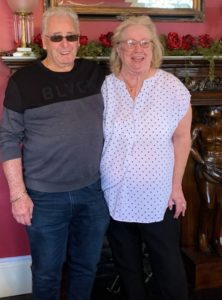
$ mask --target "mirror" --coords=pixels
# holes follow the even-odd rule
[[[110,18],[123,19],[127,16],[133,14],[147,14],[152,17],[152,19],[160,20],[164,20],[171,21],[169,20],[180,21],[190,21],[199,22],[203,21],[204,15],[203,9],[204,7],[204,0],[44,0],[45,9],[50,6],[65,6],[72,7],[79,14],[80,18],[95,18],[99,19]]]

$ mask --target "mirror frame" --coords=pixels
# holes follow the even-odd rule
[[[68,4],[68,0],[67,3],[60,5],[73,8],[80,18],[95,19],[112,19],[123,20],[128,16],[134,14],[138,15],[142,15],[146,14],[150,16],[152,19],[160,21],[178,21],[199,22],[203,22],[204,18],[204,0],[193,0],[193,9],[171,9],[149,8],[125,8],[116,6],[114,7],[85,6]],[[59,0],[44,0],[44,9],[51,7],[58,6]]]

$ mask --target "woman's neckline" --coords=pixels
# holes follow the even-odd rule
[[[147,77],[146,75],[143,79],[143,81],[151,80],[152,79],[159,73],[160,69],[156,68],[158,69],[153,69],[151,73],[150,71],[150,75],[149,73]],[[121,74],[121,72],[118,74],[117,75],[113,74],[115,78],[116,77],[118,80],[123,81],[124,81],[122,77],[121,79],[120,73]]]
[[[134,81],[133,84],[131,80],[131,83],[128,75],[128,79],[126,73],[122,72],[121,74],[121,71],[117,77],[117,79],[118,79],[124,83],[127,91],[132,99],[135,100],[139,93],[142,88],[144,81],[154,78],[158,70],[157,69],[153,69],[146,75],[148,76],[143,76],[138,74],[138,76],[131,76],[131,78],[135,78],[132,80]]]

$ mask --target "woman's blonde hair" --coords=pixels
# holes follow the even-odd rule
[[[49,18],[53,16],[67,16],[71,17],[76,27],[78,35],[80,31],[79,26],[79,21],[78,16],[71,8],[63,7],[53,7],[48,9],[43,13],[42,20],[42,33],[45,34],[47,33],[47,27]]]
[[[156,28],[150,17],[146,16],[142,15],[144,16],[132,16],[127,19],[124,21],[116,28],[112,37],[112,49],[110,59],[110,68],[112,72],[116,75],[118,75],[121,70],[122,64],[122,62],[118,54],[117,49],[119,44],[123,39],[123,31],[130,26],[137,25],[142,25],[148,29],[150,33],[150,38],[153,44],[153,54],[151,63],[151,67],[158,68],[161,64],[161,62],[163,54],[163,48],[156,31]]]

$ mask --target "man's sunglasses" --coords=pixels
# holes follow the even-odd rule
[[[72,34],[70,35],[65,36],[59,35],[51,35],[53,36],[45,35],[45,36],[50,39],[51,42],[55,42],[56,43],[61,42],[64,38],[69,42],[73,42],[78,41],[79,37],[80,36],[76,34]]]

